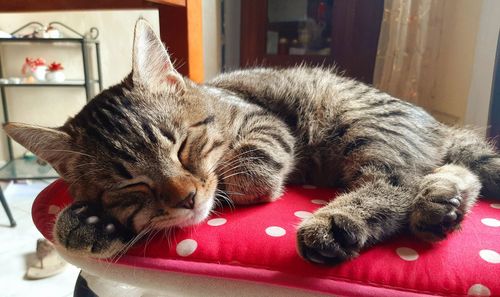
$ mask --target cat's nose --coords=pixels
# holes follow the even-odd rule
[[[191,191],[186,197],[175,206],[176,208],[180,208],[193,209],[195,204],[196,191]]]
[[[164,181],[161,186],[161,196],[166,198],[169,206],[173,208],[178,208],[193,209],[195,205],[196,200],[197,188],[195,182],[191,177],[185,176],[179,176],[175,177],[171,177]]]

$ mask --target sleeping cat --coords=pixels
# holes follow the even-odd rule
[[[500,157],[489,144],[470,132],[442,125],[420,108],[357,81],[337,75],[330,69],[302,67],[283,69],[250,69],[223,74],[205,84],[196,84],[176,72],[163,45],[146,22],[141,20],[136,24],[133,53],[133,71],[122,82],[100,93],[76,115],[59,128],[47,128],[17,123],[9,123],[5,129],[12,138],[51,164],[68,183],[75,202],[58,216],[54,229],[55,242],[70,251],[96,257],[109,257],[117,254],[144,234],[154,229],[193,225],[205,220],[219,200],[229,199],[237,205],[270,202],[281,196],[285,183],[303,183],[333,187],[344,187],[346,191],[300,224],[297,234],[297,248],[302,257],[315,263],[334,264],[354,257],[364,248],[407,229],[423,240],[436,241],[457,229],[477,198],[481,187],[484,195],[500,197]]]

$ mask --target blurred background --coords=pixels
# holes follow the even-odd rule
[[[267,66],[280,67],[306,63],[312,65],[335,66],[351,76],[425,108],[441,121],[449,124],[474,125],[485,136],[489,125],[495,124],[495,119],[489,119],[493,77],[500,19],[500,2],[493,0],[421,0],[417,1],[379,0],[366,1],[358,0],[183,0],[67,1],[63,0],[43,1],[21,0],[0,3],[0,30],[9,34],[30,22],[39,22],[18,32],[24,34],[45,28],[52,22],[60,22],[85,36],[93,26],[99,30],[100,61],[90,43],[84,46],[88,48],[85,67],[79,44],[59,42],[29,43],[0,42],[1,73],[3,78],[22,77],[21,70],[27,57],[45,59],[48,66],[53,61],[61,63],[67,80],[82,80],[86,71],[89,80],[100,80],[103,88],[117,83],[130,71],[133,25],[138,17],[145,17],[159,33],[173,57],[180,72],[198,82],[208,80],[221,72],[244,67]],[[86,101],[99,91],[99,82],[81,88],[5,86],[4,90],[9,120],[52,126],[61,125],[70,116],[79,111]],[[9,159],[5,136],[0,142],[0,161]],[[79,36],[63,27],[54,25],[61,35],[72,38]],[[25,151],[14,144],[13,157],[19,157]],[[99,78],[97,62],[101,69]]]
[[[500,135],[500,56],[499,51],[500,1],[494,0],[209,0],[102,0],[98,1],[76,0],[18,0],[0,2],[0,113],[5,121],[16,121],[49,126],[59,126],[76,113],[99,91],[119,82],[130,72],[134,22],[140,17],[148,19],[166,45],[180,73],[200,83],[211,79],[221,72],[248,67],[285,67],[303,63],[337,68],[341,72],[424,108],[442,122],[453,125],[471,125],[482,135],[493,137]],[[6,198],[12,205],[14,217],[18,219],[18,227],[10,229],[4,214],[0,210],[0,239],[4,244],[0,248],[2,263],[9,263],[0,268],[0,288],[18,281],[23,288],[0,293],[4,296],[25,296],[31,285],[22,281],[24,253],[33,249],[38,234],[30,222],[29,208],[36,193],[44,187],[43,183],[29,190],[3,186]],[[23,147],[8,142],[5,133],[0,131],[0,163],[7,166],[0,168],[0,181],[46,179],[57,177],[52,171],[36,163]],[[58,281],[63,290],[55,295],[52,284],[48,294],[40,292],[37,296],[71,296],[73,282]],[[71,270],[72,275],[62,276],[73,281],[77,270]]]

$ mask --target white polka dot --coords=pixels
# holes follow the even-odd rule
[[[313,204],[326,205],[328,202],[324,200],[318,199],[312,199],[311,201]]]
[[[317,187],[313,185],[303,185],[302,188],[307,189],[316,189]]]
[[[48,214],[53,215],[58,214],[60,212],[61,208],[58,206],[54,205],[50,205],[48,210]]]
[[[492,218],[483,218],[481,221],[483,224],[492,227],[500,227],[500,220],[499,220]]]
[[[491,295],[491,291],[485,286],[481,284],[473,284],[469,289],[467,294],[471,296],[489,296]]]
[[[176,249],[176,253],[180,256],[185,257],[191,255],[197,248],[198,244],[195,240],[191,239],[185,239],[183,240],[177,244]]]
[[[266,227],[265,231],[269,236],[276,237],[280,237],[285,235],[286,234],[286,230],[280,227],[276,226],[271,226],[267,228]]]
[[[480,257],[487,262],[495,264],[499,264],[500,262],[500,253],[499,255],[496,251],[490,250],[488,250],[484,249],[486,250],[481,250],[479,253]]]
[[[211,226],[219,226],[224,225],[227,221],[227,219],[223,218],[215,218],[213,219],[209,219],[211,220],[207,221],[207,224]]]
[[[308,218],[312,216],[312,213],[311,212],[303,211],[296,211],[294,214],[295,216],[299,218],[304,219]]]
[[[500,204],[498,203],[494,203],[489,205],[491,206],[491,207],[496,209],[500,209]]]
[[[405,247],[401,247],[396,249],[396,252],[400,258],[406,261],[414,261],[418,259],[419,257],[418,252],[413,249]]]

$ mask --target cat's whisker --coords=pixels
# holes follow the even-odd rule
[[[252,172],[247,170],[245,171],[240,171],[235,173],[229,174],[231,175],[221,177],[220,180],[224,181],[224,180],[237,175],[244,174],[242,173],[251,174]]]
[[[233,210],[235,209],[235,205],[234,203],[224,192],[220,191],[221,192],[216,193],[215,197],[218,198],[220,198],[227,202],[230,208]],[[221,206],[222,208],[222,205]]]
[[[224,192],[230,195],[244,196],[246,194],[240,193],[242,192],[228,191],[227,190]]]
[[[210,214],[214,214],[218,216],[221,216],[223,214],[220,212],[215,210],[211,210],[210,213]]]
[[[77,183],[80,182],[80,179],[88,175],[93,175],[99,172],[102,172],[106,170],[104,169],[95,168],[94,170],[89,170],[79,175],[69,175],[67,179],[67,180],[71,180],[73,181],[69,184],[69,188],[70,188]]]
[[[153,229],[149,226],[139,232],[138,234],[125,244],[125,245],[115,256],[111,258],[111,263],[116,263],[130,248],[152,230]]]
[[[248,150],[238,154],[234,156],[231,159],[227,160],[231,162],[230,163],[241,161],[243,156],[259,150],[260,149],[251,149],[253,150]],[[227,164],[224,164],[218,168],[223,168],[230,165]]]
[[[76,154],[89,157],[94,158],[94,156],[84,153],[76,151],[69,150],[57,149],[47,149],[44,151],[57,152],[62,152],[67,153]]]
[[[251,153],[258,150],[259,149],[254,149],[246,151],[245,151],[234,156],[232,158],[225,161],[221,162],[215,165],[219,165],[219,169],[222,169],[235,163],[240,161],[244,159],[243,156],[247,154]]]
[[[97,165],[100,163],[96,162],[87,162],[89,163],[84,163],[73,166],[73,168],[78,168],[90,165]]]
[[[248,165],[243,162],[247,161],[258,160],[264,159],[260,157],[247,157],[237,161],[240,161],[240,164],[238,164],[228,169],[226,169],[221,173],[219,173],[219,175],[223,175],[228,172],[235,169],[236,168],[247,166]]]
[[[170,227],[169,227],[165,230],[167,230],[167,242],[170,248],[172,245],[172,241],[174,236],[173,232],[174,228]]]
[[[145,258],[146,254],[147,246],[148,246],[152,239],[154,239],[156,236],[162,229],[157,229],[153,232],[149,232],[149,234],[147,238],[146,239],[143,250],[143,255]]]

